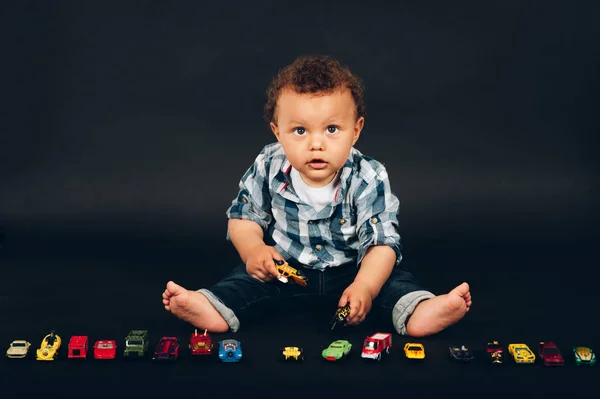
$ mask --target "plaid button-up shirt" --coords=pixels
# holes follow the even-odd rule
[[[318,212],[299,198],[294,189],[290,176],[291,166],[279,142],[265,146],[239,182],[239,192],[226,213],[228,218],[251,220],[260,225],[265,233],[265,242],[274,246],[287,262],[294,261],[306,267],[322,270],[352,262],[359,266],[369,247],[376,245],[387,245],[396,252],[396,264],[400,264],[402,247],[398,227],[399,200],[391,191],[387,171],[382,164],[352,148],[349,157],[340,172],[340,183],[332,203]]]

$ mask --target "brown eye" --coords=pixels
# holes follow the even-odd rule
[[[332,134],[337,132],[338,131],[338,127],[333,125],[329,125],[331,126],[328,126],[327,131]]]
[[[294,128],[293,130],[296,134],[301,135],[305,134],[306,133],[306,129],[302,127],[296,127],[298,128]]]

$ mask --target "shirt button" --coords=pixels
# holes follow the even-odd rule
[[[309,220],[308,223],[309,224],[313,224],[314,223],[313,220]]]
[[[340,219],[340,224],[343,224],[347,221],[343,218]]]
[[[319,251],[322,249],[322,246],[318,244],[318,245],[315,246],[315,248],[318,252]]]
[[[371,221],[373,224],[377,224],[378,221],[377,218],[373,217],[372,219],[371,217]]]

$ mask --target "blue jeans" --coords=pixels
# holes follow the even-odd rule
[[[284,283],[277,280],[262,282],[248,275],[245,264],[241,264],[232,270],[230,274],[210,288],[200,290],[215,307],[227,322],[232,332],[237,331],[241,325],[247,327],[271,317],[284,310],[289,311],[299,305],[306,307],[306,303],[320,302],[332,307],[332,317],[343,291],[353,282],[358,270],[356,266],[351,264],[331,268],[321,271],[296,266],[308,279],[308,286],[302,287],[292,282]],[[371,313],[375,313],[392,323],[399,334],[406,334],[405,322],[420,301],[431,298],[433,294],[423,289],[415,277],[410,273],[396,266],[373,302]]]

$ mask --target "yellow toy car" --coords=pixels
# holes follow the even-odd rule
[[[425,350],[423,345],[419,343],[413,343],[409,342],[404,345],[404,351],[406,358],[411,359],[421,360],[425,358]]]
[[[292,281],[300,286],[307,286],[308,282],[308,278],[300,271],[288,265],[285,261],[281,260],[274,259],[275,266],[280,275],[279,281],[286,283],[291,279]]]
[[[289,346],[291,347],[284,347],[281,351],[281,360],[288,361],[292,360],[295,361],[303,361],[304,359],[304,353],[302,348]]]
[[[58,354],[58,351],[61,345],[61,337],[51,330],[51,333],[45,336],[42,341],[41,346],[36,352],[36,360],[51,361],[55,360]]]
[[[508,344],[508,350],[509,354],[514,358],[515,363],[522,363],[529,364],[534,363],[536,358],[533,352],[526,344],[518,343]]]

